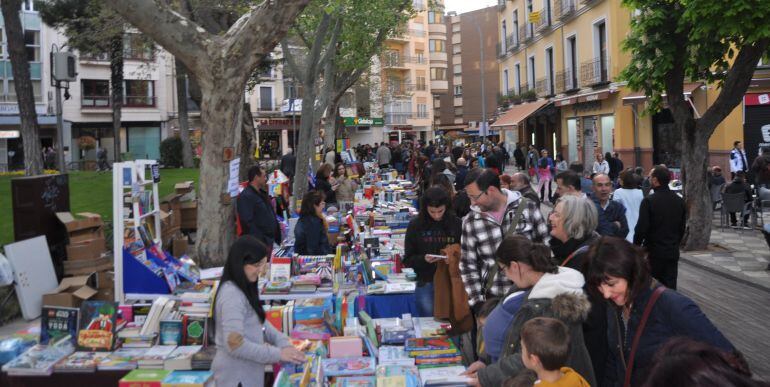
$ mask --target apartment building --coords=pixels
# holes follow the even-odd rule
[[[448,67],[451,73],[448,77],[449,85],[449,92],[441,96],[435,110],[436,129],[447,138],[472,138],[479,135],[480,124],[484,118],[491,120],[497,107],[497,98],[500,86],[496,79],[498,72],[498,64],[495,50],[499,42],[496,24],[497,20],[497,7],[489,7],[461,14],[449,13],[445,22],[452,40],[448,48],[452,53],[448,57]],[[486,114],[483,114],[482,106],[486,108]],[[498,133],[490,132],[491,136]],[[482,95],[482,83],[484,92]]]
[[[633,11],[623,7],[619,1],[599,0],[500,0],[498,4],[498,33],[501,40],[497,50],[502,107],[511,108],[492,125],[493,129],[502,130],[507,143],[525,142],[561,154],[569,161],[582,160],[586,165],[593,161],[595,153],[618,152],[626,166],[639,165],[646,167],[661,163],[677,169],[681,164],[681,143],[678,133],[673,130],[673,119],[667,108],[656,114],[643,114],[645,99],[643,95],[627,88],[619,78],[620,73],[630,62],[630,54],[621,50],[621,43],[629,31]],[[726,165],[732,142],[743,137],[741,130],[742,108],[738,108],[720,125],[710,141],[712,165]],[[719,92],[713,86],[694,81],[685,85],[685,95],[690,102],[696,116],[705,110]]]

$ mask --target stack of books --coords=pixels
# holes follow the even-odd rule
[[[109,354],[97,364],[97,369],[101,371],[128,370],[132,370],[136,368],[138,359],[147,351],[141,348],[121,348]]]
[[[291,281],[271,281],[267,282],[263,290],[263,294],[289,294],[292,287]]]
[[[57,363],[54,367],[54,371],[58,373],[88,373],[95,372],[98,364],[110,354],[105,352],[82,351],[78,351]]]
[[[64,346],[46,345],[39,344],[32,347],[6,364],[2,366],[2,371],[12,376],[50,376],[53,372],[54,365],[67,357],[74,352],[73,346],[69,345]]]
[[[214,357],[216,353],[216,346],[211,346],[205,347],[194,355],[193,355],[191,363],[193,370],[209,370],[213,361]]]
[[[437,337],[415,338],[411,338],[406,340],[405,349],[410,357],[415,358],[415,363],[421,368],[431,366],[452,365],[461,364],[462,360],[461,354],[449,338],[444,336],[435,336]]]
[[[139,368],[144,369],[163,369],[165,361],[176,348],[176,346],[168,345],[156,345],[144,353],[139,359],[137,363]]]
[[[195,345],[193,346],[179,346],[172,352],[169,355],[165,360],[163,368],[167,370],[192,370],[192,360],[195,355],[202,350],[202,345]]]

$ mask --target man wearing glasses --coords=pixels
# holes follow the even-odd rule
[[[523,198],[519,192],[501,189],[498,175],[488,169],[475,169],[470,171],[466,177],[465,191],[471,202],[471,212],[464,218],[461,238],[462,256],[460,264],[461,274],[471,308],[476,315],[486,299],[491,296],[498,297],[504,296],[513,284],[498,270],[495,262],[494,253],[505,236],[511,234],[521,234],[536,242],[546,243],[549,236],[546,222],[537,206],[533,201]]]

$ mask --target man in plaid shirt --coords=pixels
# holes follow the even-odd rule
[[[461,241],[462,253],[460,264],[461,275],[469,299],[469,303],[475,315],[488,296],[500,297],[505,295],[513,284],[503,273],[493,269],[496,264],[494,254],[506,234],[518,211],[522,198],[520,192],[501,189],[499,177],[489,169],[471,171],[466,177],[466,185],[465,190],[472,203],[471,211],[463,220]],[[546,243],[549,236],[546,221],[536,204],[530,200],[526,200],[514,232],[523,235],[535,242]],[[486,290],[490,273],[496,273],[493,283]]]

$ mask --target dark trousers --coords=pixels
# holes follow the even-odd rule
[[[651,276],[668,288],[676,290],[678,271],[678,262],[679,258],[677,253],[677,258],[657,258],[650,255],[649,260]]]

